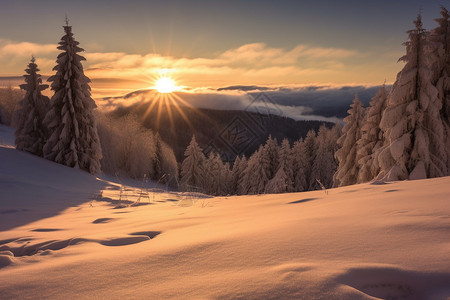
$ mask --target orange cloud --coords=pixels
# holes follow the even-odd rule
[[[38,55],[42,55],[55,54],[59,51],[56,49],[57,45],[55,44],[39,44],[27,42],[14,42],[6,40],[0,39],[0,55],[5,55],[12,54],[16,56],[21,56],[25,55],[30,56],[31,54]]]
[[[194,88],[206,86],[219,87],[228,85],[265,84],[296,84],[329,83],[343,84],[350,83],[363,83],[378,84],[383,82],[385,78],[393,80],[399,67],[395,62],[387,62],[386,56],[379,53],[362,53],[352,50],[329,47],[315,47],[308,45],[298,45],[291,49],[275,48],[262,43],[251,43],[232,49],[227,50],[210,57],[185,57],[181,58],[154,53],[144,54],[131,54],[120,52],[87,52],[83,54],[87,60],[84,64],[87,76],[91,78],[93,96],[107,95],[109,89],[112,95],[136,89],[152,86],[161,69],[167,69],[180,85]],[[26,42],[16,42],[0,39],[0,64],[4,73],[0,75],[20,75],[17,70],[23,70],[28,62],[32,53],[37,56],[37,61],[42,73],[48,75],[52,74],[52,69],[55,64],[56,57],[59,52],[54,44],[38,44]]]

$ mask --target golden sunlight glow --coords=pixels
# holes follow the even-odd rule
[[[177,90],[174,80],[168,77],[164,76],[165,77],[161,77],[156,81],[155,88],[159,93],[171,93]]]

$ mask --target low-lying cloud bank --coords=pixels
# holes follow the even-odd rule
[[[356,93],[366,107],[381,86],[342,86],[320,85],[308,85],[310,86],[286,87],[248,86],[232,86],[215,89],[193,89],[163,96],[151,89],[136,91],[121,97],[108,97],[97,101],[100,107],[104,109],[113,109],[121,105],[126,106],[145,101],[157,101],[168,99],[167,103],[182,105],[187,105],[199,108],[226,110],[243,110],[283,116],[299,120],[319,120],[333,122],[337,122],[346,116],[350,105]]]

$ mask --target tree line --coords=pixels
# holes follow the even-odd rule
[[[342,186],[377,180],[393,181],[397,180],[430,178],[450,175],[450,15],[446,7],[441,7],[441,18],[436,19],[438,26],[430,31],[424,30],[420,13],[414,22],[415,28],[408,31],[408,40],[404,43],[407,53],[398,60],[406,62],[389,92],[384,84],[371,100],[369,107],[364,108],[357,94],[351,105],[341,134],[339,125],[331,129],[321,127],[317,135],[311,130],[306,138],[295,142],[292,146],[284,139],[280,146],[277,141],[271,138],[247,159],[245,156],[237,157],[233,165],[223,164],[217,154],[205,158],[194,137],[185,152],[185,157],[181,169],[181,182],[185,189],[196,187],[206,192],[218,195],[229,194],[252,194],[292,192]]]
[[[276,139],[269,136],[265,144],[260,146],[248,159],[244,155],[236,157],[232,166],[228,163],[223,163],[219,154],[211,152],[206,158],[194,135],[185,152],[185,158],[181,165],[181,187],[185,190],[191,190],[200,191],[215,195],[238,194],[236,195],[271,193],[298,192],[331,187],[333,183],[333,175],[337,167],[337,161],[334,156],[341,130],[339,124],[330,129],[325,126],[321,126],[317,133],[313,130],[309,130],[306,137],[298,140],[291,145],[286,138],[279,145]]]
[[[369,107],[364,110],[359,100],[356,96],[345,120],[346,124],[343,129],[343,135],[338,141],[340,148],[335,155],[340,162],[335,178],[335,187],[374,180],[397,180],[430,178],[450,175],[450,15],[446,7],[441,7],[441,18],[436,19],[438,26],[430,31],[424,30],[420,13],[414,23],[416,27],[408,32],[408,40],[404,43],[407,53],[399,59],[407,64],[398,74],[397,79],[388,94],[383,86],[372,100]]]
[[[407,53],[399,59],[406,63],[389,92],[384,85],[372,99],[368,108],[364,108],[356,95],[345,119],[343,129],[338,125],[330,129],[323,126],[316,132],[310,131],[304,139],[300,139],[291,145],[285,140],[279,142],[271,137],[251,155],[237,157],[233,164],[222,162],[219,155],[213,153],[205,157],[194,136],[185,152],[185,157],[179,169],[172,149],[164,143],[159,135],[145,129],[130,116],[126,116],[119,122],[113,122],[104,116],[96,117],[94,110],[96,106],[90,94],[89,79],[84,75],[80,45],[73,37],[71,26],[64,26],[65,33],[57,48],[62,51],[57,57],[56,74],[48,79],[54,93],[51,99],[41,94],[49,86],[43,84],[33,57],[26,70],[25,83],[20,86],[26,93],[14,114],[16,128],[16,148],[65,165],[94,173],[99,172],[101,168],[113,174],[123,173],[133,178],[149,177],[155,180],[170,180],[181,184],[184,189],[194,189],[216,195],[294,192],[347,185],[375,180],[396,180],[429,178],[450,175],[450,15],[447,9],[441,6],[441,18],[436,19],[438,26],[430,31],[424,30],[420,14],[414,22],[415,28],[408,32],[408,40],[404,43]]]

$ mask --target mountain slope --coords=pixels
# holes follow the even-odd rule
[[[248,158],[260,145],[265,143],[269,135],[276,137],[280,143],[283,138],[289,139],[291,143],[306,135],[308,131],[312,129],[316,131],[323,123],[330,127],[334,124],[318,121],[298,121],[288,118],[275,115],[270,115],[247,111],[214,110],[208,109],[189,107],[181,105],[164,105],[154,104],[150,101],[143,101],[131,106],[117,108],[111,115],[116,118],[129,114],[135,114],[144,126],[158,132],[167,144],[173,148],[178,161],[182,161],[184,157],[184,152],[194,133],[200,146],[204,149],[205,154],[214,151],[220,153],[224,161],[234,161],[236,155],[245,154]]]

